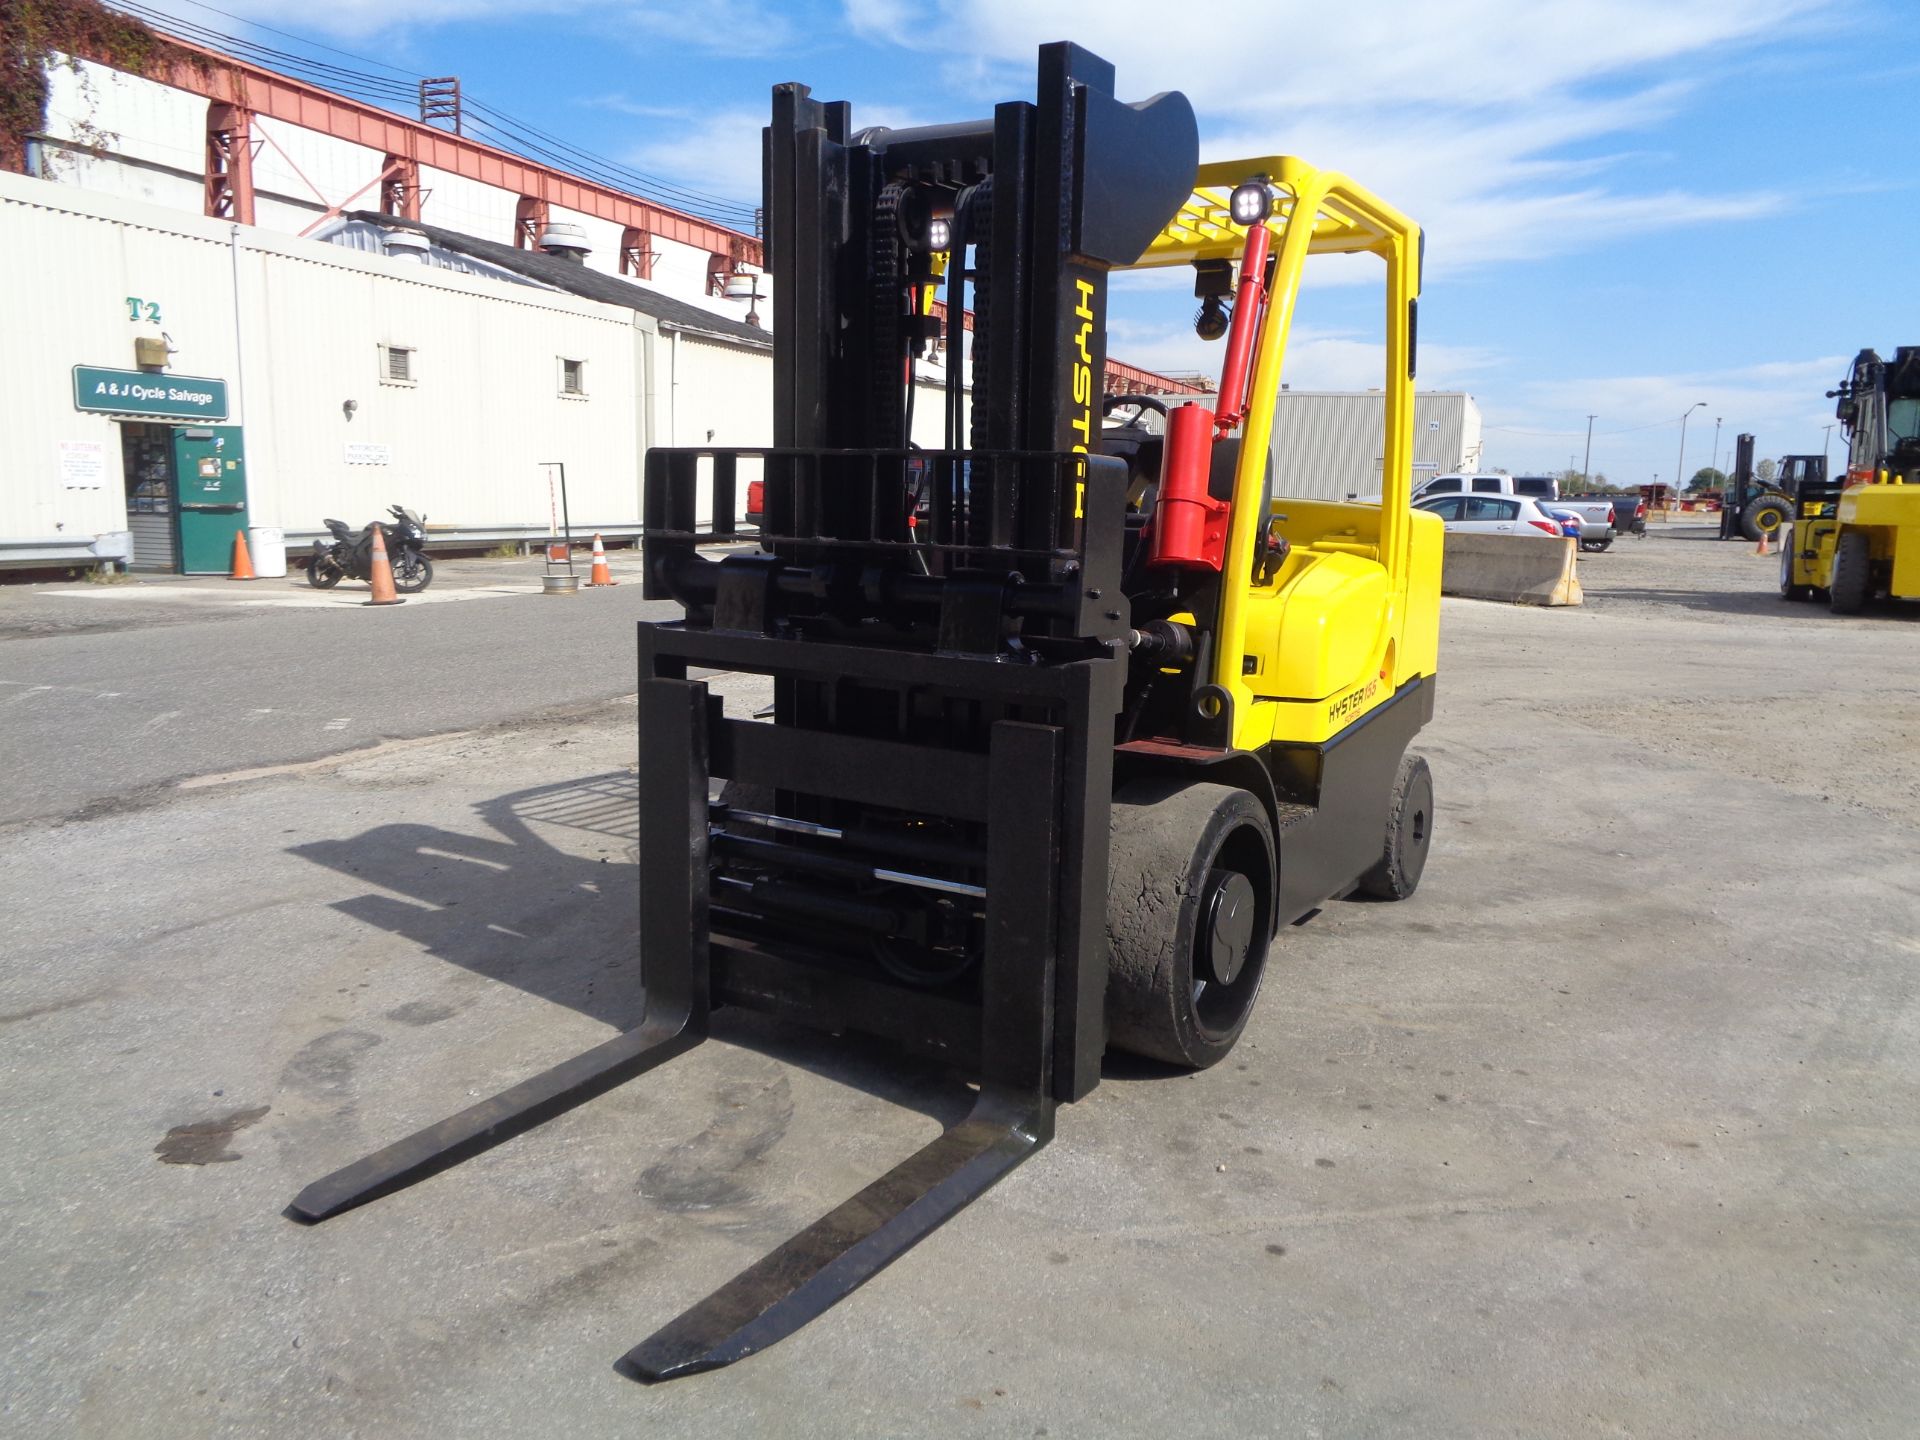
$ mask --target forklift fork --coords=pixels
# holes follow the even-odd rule
[[[767,1347],[821,1314],[978,1197],[1052,1138],[1058,866],[1065,854],[1105,867],[1104,851],[1091,858],[1062,843],[1063,763],[1069,752],[1064,726],[1002,720],[994,725],[989,755],[959,758],[982,783],[950,804],[977,809],[997,841],[987,848],[987,928],[979,1007],[958,1010],[946,1034],[895,1037],[940,1040],[950,1056],[977,1062],[978,1095],[967,1117],[632,1349],[616,1368],[647,1383],[723,1367]],[[306,1186],[287,1209],[289,1217],[313,1224],[423,1180],[684,1054],[708,1038],[710,1009],[732,1001],[805,1019],[823,981],[804,967],[712,934],[709,927],[710,778],[716,741],[727,757],[721,773],[752,779],[754,767],[782,763],[749,742],[780,741],[776,726],[726,720],[704,683],[685,679],[685,650],[706,651],[727,639],[676,634],[673,626],[642,626],[641,752],[689,756],[689,766],[656,766],[640,784],[642,878],[641,961],[649,1008],[640,1026]],[[931,1012],[882,1004],[852,1014],[853,1028],[902,1027],[926,1026]],[[872,778],[819,780],[823,792],[870,786]],[[991,663],[967,665],[998,685],[1013,676]],[[1086,678],[1067,690],[1086,694]]]

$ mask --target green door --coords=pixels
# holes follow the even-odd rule
[[[246,481],[241,426],[196,426],[176,428],[173,433],[181,571],[190,574],[229,574],[235,532],[247,528]]]

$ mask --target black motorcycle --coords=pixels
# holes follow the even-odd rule
[[[306,577],[314,588],[331,589],[343,579],[370,580],[373,533],[377,524],[381,532],[397,592],[417,593],[428,587],[434,573],[431,562],[421,549],[425,539],[424,517],[404,507],[394,506],[388,511],[394,518],[392,525],[374,521],[356,533],[344,522],[330,518],[324,522],[332,534],[332,542],[316,541]]]

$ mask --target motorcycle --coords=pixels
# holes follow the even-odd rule
[[[328,590],[344,579],[371,580],[372,533],[379,525],[397,591],[410,594],[423,591],[432,580],[432,563],[422,550],[425,538],[424,517],[400,505],[389,508],[395,523],[372,522],[357,533],[344,522],[330,518],[324,522],[333,536],[332,542],[316,541],[306,576],[313,587]]]

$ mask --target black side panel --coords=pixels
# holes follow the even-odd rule
[[[1373,710],[1322,746],[1272,746],[1264,756],[1282,794],[1299,800],[1298,786],[1311,776],[1315,809],[1309,821],[1288,830],[1282,839],[1280,924],[1288,924],[1330,899],[1343,895],[1379,860],[1383,846],[1389,796],[1401,756],[1433,712],[1435,679],[1426,676],[1406,684],[1390,702]]]

